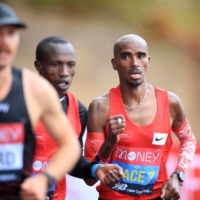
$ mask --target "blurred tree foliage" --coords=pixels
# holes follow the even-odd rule
[[[137,22],[152,26],[152,23],[158,23],[160,17],[166,21],[171,20],[178,23],[173,23],[179,25],[179,27],[176,27],[184,31],[195,32],[198,27],[193,24],[199,24],[200,18],[200,0],[143,0],[144,1],[138,0],[14,0],[3,0],[6,2],[10,2],[21,5],[22,4],[27,4],[41,12],[52,10],[56,11],[58,10],[64,14],[76,15],[77,17],[85,15],[91,17],[95,15],[98,16],[104,17],[105,19],[114,18],[120,22],[125,22],[129,23],[137,21]]]
[[[112,13],[115,18],[120,19],[120,18],[125,19],[129,21],[135,20],[150,20],[149,16],[153,16],[159,11],[166,13],[164,14],[175,16],[178,20],[182,21],[185,27],[185,23],[189,24],[195,22],[199,18],[200,8],[200,1],[198,0],[147,0],[96,0],[35,0],[15,0],[15,4],[28,4],[32,6],[41,11],[56,9],[61,10],[64,12],[72,14],[81,15],[87,13],[92,14],[98,14],[102,13],[106,15],[109,14],[111,17]],[[6,2],[13,2],[13,0],[3,0]]]
[[[40,12],[54,12],[64,16],[72,16],[75,18],[94,19],[99,18],[103,21],[107,22],[111,21],[120,26],[123,24],[129,28],[139,26],[146,27],[141,30],[145,36],[158,39],[160,38],[165,39],[170,42],[170,39],[176,40],[177,45],[188,49],[188,51],[198,59],[200,58],[200,31],[199,27],[200,21],[200,0],[124,0],[14,0],[4,0],[4,2],[20,5],[26,5]]]

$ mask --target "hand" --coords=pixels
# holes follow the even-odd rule
[[[168,180],[163,186],[161,191],[161,195],[160,198],[164,198],[166,200],[176,200],[180,199],[180,192],[179,190],[180,182],[177,175],[176,174],[172,174]]]
[[[111,144],[114,145],[118,143],[120,139],[119,134],[123,133],[126,124],[125,123],[125,119],[123,115],[121,114],[119,115],[113,116],[109,118],[108,123],[109,127],[109,131],[108,136],[106,140]],[[118,119],[122,120],[121,121],[121,123],[118,122]]]
[[[103,164],[105,165],[100,165],[97,169],[96,174],[98,178],[99,178],[102,183],[109,187],[111,187],[118,183],[122,180],[123,176],[123,169],[117,165],[115,164]]]
[[[20,195],[22,199],[23,200],[47,200],[46,193],[48,186],[48,181],[46,177],[42,174],[41,174],[35,177],[30,177],[26,178],[22,184],[21,185],[21,190]]]

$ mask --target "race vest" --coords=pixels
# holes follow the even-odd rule
[[[32,166],[32,172],[33,176],[45,170],[45,169],[50,163],[52,157],[56,152],[58,147],[54,140],[51,137],[41,122],[39,122],[35,129],[36,143],[36,150],[34,160]],[[81,126],[79,114],[78,102],[74,95],[72,93],[68,92],[67,91],[68,103],[68,108],[67,113],[66,113],[77,135],[78,138],[81,132]],[[49,188],[47,192],[48,200],[64,200],[66,196],[66,179],[65,177],[56,183],[56,185],[51,188]]]
[[[7,199],[11,200],[16,199],[20,199],[20,190],[21,184],[26,178],[30,176],[31,172],[31,167],[35,150],[35,136],[33,132],[34,127],[32,126],[27,109],[27,106],[25,100],[23,86],[23,74],[22,70],[12,67],[12,84],[10,90],[7,95],[0,103],[0,199]]]
[[[157,107],[156,113],[154,119],[149,125],[143,126],[139,126],[130,119],[124,106],[120,86],[110,89],[110,104],[109,117],[121,114],[125,117],[126,125],[124,132],[120,136],[120,140],[114,148],[110,158],[110,163],[115,163],[122,167],[124,172],[123,179],[120,183],[115,185],[112,189],[101,183],[97,188],[101,199],[107,200],[111,199],[120,200],[147,200],[157,198],[160,196],[160,191],[164,183],[167,179],[166,163],[172,143],[171,129],[169,107],[168,96],[168,92],[154,87],[156,95]],[[105,129],[105,136],[108,137],[108,123]]]
[[[162,156],[162,150],[158,149],[154,149],[148,148],[145,149],[141,148],[135,148],[125,147],[117,145],[115,149],[112,163],[118,164],[118,165],[122,167],[124,172],[123,179],[120,184],[116,184],[113,188],[114,190],[125,193],[135,195],[148,194],[152,194],[153,192],[153,187],[158,177],[159,172],[160,168],[160,164]]]

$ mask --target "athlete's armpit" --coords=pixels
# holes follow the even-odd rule
[[[188,120],[185,120],[185,121],[179,129],[173,130],[173,131],[180,141],[180,145],[179,154],[178,158],[177,169],[181,169],[180,170],[185,172],[189,167],[190,164],[193,159],[195,153],[196,147],[196,139],[192,131],[189,123]]]

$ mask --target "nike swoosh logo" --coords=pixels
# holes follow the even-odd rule
[[[161,138],[156,138],[155,141],[159,141],[165,138],[165,137]]]

